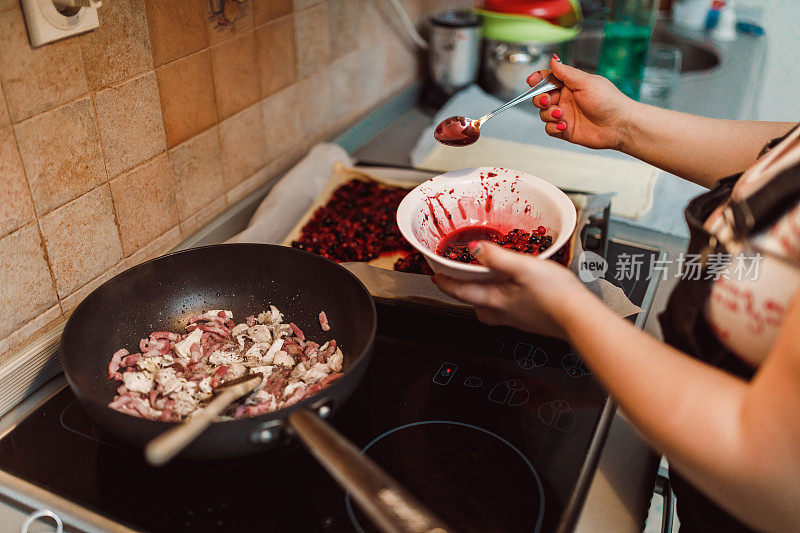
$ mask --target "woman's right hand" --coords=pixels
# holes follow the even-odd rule
[[[561,138],[573,143],[596,149],[608,148],[622,150],[627,142],[627,130],[635,102],[624,95],[608,80],[601,76],[593,75],[563,64],[555,53],[551,61],[551,69],[553,74],[565,84],[561,89],[538,95],[533,100],[535,106],[540,108],[540,117],[545,124],[545,130],[548,135]],[[535,72],[527,78],[527,83],[532,87],[551,72],[544,70]]]

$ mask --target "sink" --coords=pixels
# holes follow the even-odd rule
[[[574,40],[559,44],[530,43],[526,44],[515,44],[493,41],[484,41],[479,83],[485,91],[503,100],[507,100],[527,89],[526,78],[532,71],[549,68],[550,57],[555,52],[564,57],[566,62],[588,72],[596,72],[603,40],[603,31],[602,24],[589,24]],[[677,34],[671,31],[668,22],[659,22],[654,29],[652,42],[674,45],[682,52],[682,73],[708,71],[720,65],[720,56],[711,44],[704,42],[699,39]]]
[[[681,73],[709,71],[720,64],[720,56],[712,45],[672,32],[666,24],[658,24],[654,30],[651,42],[671,45],[676,47],[682,52],[682,62]],[[576,67],[592,72],[596,71],[602,45],[603,37],[602,27],[593,27],[585,30],[574,40],[569,45],[569,56]]]

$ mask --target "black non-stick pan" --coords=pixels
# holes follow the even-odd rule
[[[313,339],[336,339],[344,355],[343,376],[316,394],[292,406],[265,415],[214,423],[180,455],[195,459],[243,456],[283,445],[288,437],[297,436],[378,524],[386,531],[427,531],[442,527],[442,522],[322,419],[346,401],[365,373],[374,341],[377,320],[374,302],[364,285],[348,270],[319,256],[287,247],[262,244],[231,244],[203,247],[166,255],[131,268],[106,282],[89,295],[72,314],[62,336],[62,362],[70,386],[85,409],[99,424],[127,442],[141,447],[173,424],[134,417],[107,407],[119,383],[108,379],[107,368],[112,354],[119,348],[134,348],[154,330],[182,331],[193,314],[210,309],[227,309],[240,319],[275,305]],[[319,311],[326,311],[332,329],[322,333],[318,321]]]

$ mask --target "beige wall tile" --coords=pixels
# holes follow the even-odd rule
[[[231,188],[249,177],[265,164],[265,144],[262,118],[260,104],[255,104],[219,124],[221,156],[224,181],[226,188]]]
[[[292,0],[252,0],[253,4],[254,18],[254,24],[259,25],[274,19],[282,17],[292,12],[293,7]]]
[[[360,13],[360,9],[359,0],[332,0],[330,4],[330,38],[331,54],[332,58],[339,58],[355,50],[357,46],[358,32],[358,21]]]
[[[156,78],[152,71],[144,75],[94,94],[94,101],[101,140],[108,176],[113,177],[158,154],[166,149],[166,143]]]
[[[449,8],[443,6],[446,2],[437,1],[432,3],[425,0],[401,0],[401,3],[408,14],[410,19],[418,25],[426,15],[426,9],[428,8],[428,4],[434,4],[433,14],[439,13]],[[469,0],[467,6],[463,9],[470,9],[475,2],[473,0]],[[399,25],[400,23],[399,19],[392,14],[393,22]]]
[[[0,128],[10,124],[11,120],[8,112],[4,92],[2,88],[2,84],[0,82]]]
[[[379,9],[374,2],[362,0],[360,4],[360,15],[357,20],[358,48],[364,50],[374,50],[382,44],[384,35],[388,28],[387,22]]]
[[[291,152],[283,155],[270,161],[267,165],[239,184],[231,189],[227,193],[227,201],[229,206],[232,206],[260,188],[273,181],[279,179],[280,175],[289,169],[292,165],[297,163],[307,152],[305,149],[299,148]],[[267,192],[263,188],[259,194]]]
[[[52,277],[46,261],[37,224],[33,222],[0,240],[0,315],[0,338],[3,338],[50,307],[57,303],[56,293]]]
[[[35,212],[21,158],[18,151],[15,137],[11,126],[7,126],[0,129],[0,178],[0,237],[14,231],[34,218]]]
[[[254,191],[259,187],[268,182],[271,178],[275,176],[277,162],[276,161],[261,169],[226,192],[228,205],[232,206]]]
[[[211,127],[216,121],[216,107],[209,54],[207,50],[173,62],[156,69],[156,73],[167,144],[168,148],[176,145]]]
[[[260,91],[256,59],[254,32],[250,31],[242,35],[232,38],[210,48],[213,79],[216,99],[218,120],[223,120],[240,111],[258,100]]]
[[[126,268],[130,268],[168,252],[180,242],[181,238],[181,231],[179,226],[175,226],[153,240],[153,241],[139,249],[125,259]]]
[[[296,53],[294,23],[293,16],[288,16],[270,22],[257,28],[255,32],[261,93],[261,98],[266,97],[281,89],[290,85],[296,78]]]
[[[79,43],[74,39],[61,41],[31,50],[19,2],[5,1],[0,6],[0,75],[6,95],[12,120],[18,122],[76,98],[87,92],[86,77]]]
[[[329,69],[325,69],[314,73],[298,81],[296,85],[298,97],[298,114],[302,136],[306,144],[310,144],[322,138],[330,131],[334,117],[334,110],[332,88]]]
[[[40,225],[50,263],[56,280],[56,285],[59,296],[63,298],[106,271],[122,259],[122,249],[118,230],[114,218],[114,211],[108,186],[103,185],[40,218]]]
[[[112,180],[110,185],[124,252],[127,257],[178,224],[179,219],[173,190],[171,166],[167,155],[164,154]]]
[[[214,200],[209,204],[200,209],[198,212],[181,222],[180,226],[181,232],[181,239],[186,239],[223,211],[224,211],[227,205],[225,193],[223,195]]]
[[[199,135],[172,149],[169,154],[173,172],[177,205],[181,221],[186,220],[216,199],[224,196],[224,185],[222,175],[221,159],[217,128],[210,128]]]
[[[297,90],[294,86],[290,86],[265,99],[261,103],[264,120],[264,132],[266,144],[266,158],[270,160],[281,155],[292,151],[301,139],[300,125],[298,113],[299,109]]]
[[[61,300],[61,306],[64,313],[69,314],[73,310],[95,289],[105,282],[126,269],[126,262],[122,260],[99,276],[76,290],[72,293]]]
[[[202,49],[207,46],[207,37],[205,27],[205,20],[202,3],[207,0],[145,0],[146,11],[153,61],[155,66],[159,66]]]
[[[295,10],[299,10],[307,8],[324,2],[326,0],[293,0],[294,8]]]
[[[376,92],[386,97],[400,89],[421,73],[421,54],[403,29],[390,7],[383,3],[363,2],[361,6],[362,13],[358,20],[358,49],[364,53],[364,61],[374,67],[369,69],[369,76],[364,78],[367,83],[380,79],[380,90]],[[420,10],[416,2],[402,1],[413,19]]]
[[[215,2],[206,0],[204,3],[204,12],[209,45],[217,43],[232,37],[249,31],[253,26],[252,1],[248,2]],[[224,4],[229,11],[221,10],[215,6]],[[212,11],[212,7],[218,9],[217,11]],[[228,20],[231,16],[234,20]]]
[[[297,69],[298,77],[302,77],[328,64],[330,59],[329,8],[327,2],[302,11],[298,11],[294,16],[295,22],[297,53]]]
[[[361,100],[360,107],[364,109],[371,107],[383,99],[382,91],[384,74],[386,67],[385,62],[383,58],[382,47],[378,47],[372,54],[363,54],[363,50],[358,50],[354,53],[359,57],[358,64],[358,74],[355,76],[361,81],[358,92]]]
[[[81,45],[89,87],[94,90],[100,89],[122,81],[153,68],[147,23],[143,0],[111,1],[98,11],[100,27],[82,37]]]
[[[345,119],[363,110],[363,106],[369,98],[363,92],[364,81],[361,77],[361,57],[358,51],[349,54],[335,61],[331,68],[331,93],[332,91],[334,118],[339,119]]]
[[[77,101],[36,116],[15,126],[20,151],[30,185],[36,211],[40,216],[90,190],[106,180],[106,175],[92,106],[89,96]]]
[[[384,54],[383,59],[385,64],[383,80],[383,91],[390,94],[402,88],[420,75],[422,62],[420,53],[404,36],[398,35],[397,31],[393,31],[386,34],[383,49]]]
[[[38,336],[38,333],[46,331],[51,326],[61,319],[62,314],[61,305],[58,303],[38,315],[33,319],[14,331],[4,338],[0,339],[0,365],[11,358],[14,354],[13,350],[18,347]]]

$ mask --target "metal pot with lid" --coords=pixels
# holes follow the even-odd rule
[[[549,68],[550,59],[554,53],[569,61],[569,42],[581,32],[582,18],[579,3],[575,0],[565,0],[557,3],[549,1],[540,3],[528,1],[515,0],[507,5],[516,9],[512,12],[490,11],[486,9],[477,10],[484,20],[482,31],[484,39],[479,83],[487,92],[502,99],[509,99],[528,89],[525,79],[533,71]],[[552,7],[553,21],[530,16],[534,8]],[[563,2],[572,7],[568,13],[563,10]],[[497,1],[485,5],[495,5]],[[560,24],[553,23],[556,18]]]

